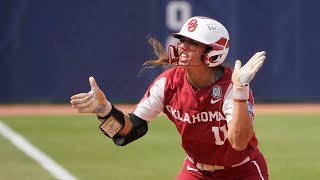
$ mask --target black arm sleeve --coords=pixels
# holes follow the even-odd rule
[[[135,140],[140,138],[146,134],[148,130],[148,128],[147,121],[144,120],[131,113],[130,115],[129,113],[130,120],[132,123],[132,128],[128,134],[124,137],[123,137],[118,134],[117,134],[112,138],[114,143],[119,146],[124,146],[130,143]]]

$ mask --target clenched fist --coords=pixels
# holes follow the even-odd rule
[[[245,100],[249,98],[249,84],[254,77],[258,70],[262,67],[263,63],[266,58],[265,53],[265,51],[260,51],[262,52],[258,52],[254,55],[251,58],[245,65],[241,67],[241,62],[240,60],[236,60],[234,70],[232,76],[233,89],[233,93],[234,99],[236,99]]]
[[[73,108],[77,108],[79,113],[93,113],[101,117],[103,117],[110,113],[112,107],[111,104],[106,98],[104,94],[98,86],[94,78],[90,76],[89,81],[92,90],[87,93],[80,93],[72,96],[71,99],[70,103],[71,103]]]

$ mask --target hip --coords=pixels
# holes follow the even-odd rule
[[[182,169],[180,173],[177,177],[177,180],[189,179],[192,180],[197,180],[201,179],[206,180],[230,180],[235,179],[250,180],[254,180],[259,179],[268,180],[268,171],[266,162],[262,154],[260,153],[252,159],[245,159],[240,163],[230,167],[216,166],[216,168],[209,168],[205,169],[198,165],[193,163],[189,158],[185,159]],[[213,166],[215,165],[210,165]]]

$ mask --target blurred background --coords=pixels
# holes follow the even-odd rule
[[[239,59],[245,62],[257,51],[266,50],[267,59],[251,84],[255,99],[255,129],[259,142],[259,147],[267,160],[270,178],[274,180],[313,179],[317,180],[320,176],[320,135],[320,88],[319,73],[320,62],[318,52],[320,46],[319,1],[287,0],[254,1],[250,0],[137,0],[119,0],[115,1],[103,0],[79,0],[75,1],[61,0],[0,0],[0,75],[1,79],[0,94],[0,179],[35,180],[70,179],[63,176],[55,176],[56,171],[49,171],[42,166],[48,163],[38,163],[39,155],[32,156],[25,152],[28,148],[21,146],[21,137],[57,162],[77,179],[139,180],[144,179],[160,180],[174,179],[181,169],[185,154],[181,146],[181,140],[175,126],[164,116],[160,115],[150,124],[148,133],[142,138],[124,148],[116,146],[99,131],[97,118],[92,114],[78,114],[69,104],[70,97],[76,93],[90,91],[89,76],[94,76],[98,84],[111,102],[116,104],[135,103],[139,101],[152,81],[162,72],[163,68],[147,69],[139,75],[143,62],[156,58],[148,41],[148,37],[158,38],[165,46],[173,40],[169,34],[179,31],[185,21],[193,16],[209,16],[223,23],[229,31],[231,42],[227,63],[233,67],[235,60]],[[127,108],[126,114],[133,109]],[[15,139],[20,141],[15,144]]]
[[[235,60],[239,59],[246,62],[255,52],[262,50],[267,51],[267,60],[251,84],[256,102],[320,102],[320,87],[318,70],[320,63],[317,52],[320,46],[320,25],[317,20],[320,14],[316,7],[320,7],[320,2],[296,0],[267,1],[231,0],[227,1],[211,0],[191,0],[171,1],[167,0],[111,1],[99,0],[87,1],[83,0],[73,1],[57,0],[53,1],[31,0],[0,0],[0,74],[2,78],[0,92],[0,103],[27,103],[31,102],[62,103],[69,101],[70,96],[79,92],[86,92],[90,90],[88,77],[93,75],[110,100],[115,103],[128,102],[138,102],[151,82],[162,72],[162,68],[148,69],[138,76],[144,62],[155,57],[152,49],[147,40],[149,36],[159,39],[164,45],[171,41],[170,34],[179,31],[183,23],[192,16],[208,16],[216,19],[224,24],[229,31],[231,40],[231,47],[226,61],[232,66]]]

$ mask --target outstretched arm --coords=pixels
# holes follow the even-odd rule
[[[132,114],[128,115],[125,115],[108,101],[104,94],[98,86],[94,78],[90,76],[89,80],[91,88],[91,91],[87,93],[80,93],[72,96],[70,102],[73,108],[77,108],[79,113],[91,113],[96,114],[101,122],[100,128],[104,134],[113,139],[116,144],[122,146],[127,144],[143,136],[147,131],[147,122]]]
[[[245,65],[241,67],[241,62],[238,60],[236,61],[234,70],[232,75],[233,89],[233,106],[234,104],[233,111],[232,120],[228,126],[228,139],[230,143],[234,149],[240,151],[246,148],[254,133],[253,127],[253,123],[251,118],[249,115],[248,105],[249,93],[249,83],[254,77],[256,73],[261,67],[263,63],[266,58],[264,50],[256,53]]]

